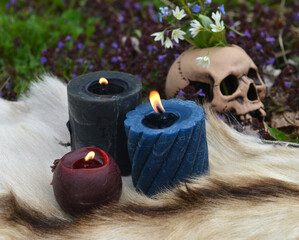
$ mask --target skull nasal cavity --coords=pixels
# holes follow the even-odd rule
[[[226,96],[231,95],[236,91],[238,87],[238,82],[239,84],[237,77],[233,75],[230,75],[223,79],[220,85],[220,89],[222,94]]]
[[[248,93],[247,94],[247,98],[252,101],[257,100],[258,98],[255,87],[254,86],[252,82],[249,87]]]

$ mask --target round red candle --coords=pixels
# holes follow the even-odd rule
[[[53,171],[53,179],[52,183],[55,197],[58,203],[64,211],[73,214],[81,213],[97,205],[106,204],[110,202],[119,200],[121,193],[122,185],[121,174],[117,164],[111,156],[102,150],[94,147],[84,147],[68,153],[58,160],[54,161]],[[94,152],[94,156],[87,156],[90,152]],[[88,160],[84,160],[86,156]]]

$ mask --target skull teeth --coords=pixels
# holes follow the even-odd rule
[[[252,124],[252,116],[250,114],[246,114],[245,117],[245,121],[247,125],[249,123]]]
[[[261,109],[258,109],[261,114],[261,115],[264,119],[266,115],[266,112],[263,110],[265,109],[259,108]]]

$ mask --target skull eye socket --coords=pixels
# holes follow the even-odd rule
[[[262,85],[262,84],[259,79],[257,73],[257,71],[255,69],[251,68],[250,68],[248,72],[247,76],[253,80],[256,85]]]
[[[211,84],[201,82],[193,81],[189,80],[190,84],[183,89],[182,89],[184,93],[184,98],[189,100],[193,100],[195,99],[202,103],[207,102],[205,101],[211,102],[213,98],[213,90],[211,86],[214,79],[210,78],[211,82]]]
[[[230,75],[223,79],[220,85],[220,90],[222,94],[226,96],[231,95],[237,90],[239,82],[236,76],[232,75]]]

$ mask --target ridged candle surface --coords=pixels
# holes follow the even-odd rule
[[[124,123],[128,141],[128,150],[129,156],[132,166],[132,177],[134,186],[139,190],[148,195],[153,195],[166,188],[172,187],[178,183],[194,176],[205,173],[209,170],[207,141],[206,136],[204,113],[202,108],[192,101],[185,101],[178,99],[173,99],[169,100],[161,100],[166,112],[173,113],[178,116],[178,120],[170,126],[162,129],[154,129],[146,126],[141,122],[145,117],[154,112],[150,104],[144,104],[137,106],[135,110],[128,112],[126,116],[127,118]]]

